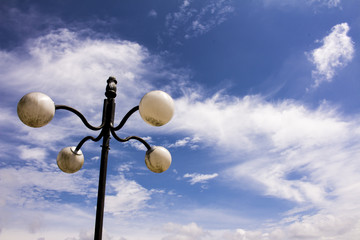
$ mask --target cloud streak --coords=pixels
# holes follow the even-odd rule
[[[185,178],[190,178],[189,181],[191,185],[193,185],[199,183],[206,183],[210,180],[215,178],[219,176],[218,175],[217,173],[211,174],[204,174],[194,173],[190,174],[188,173],[183,176]]]
[[[196,137],[185,137],[185,138],[177,140],[175,143],[167,145],[168,148],[173,148],[186,147],[190,147],[192,149],[196,149],[200,146],[196,143],[199,143],[201,141],[200,138]]]
[[[265,6],[271,6],[290,7],[303,7],[305,4],[305,6],[318,7],[329,7],[327,8],[341,7],[341,0],[304,0],[306,1],[298,0],[290,0],[286,1],[276,0],[263,0]]]
[[[199,7],[195,7],[191,0],[184,0],[182,4],[179,8],[177,12],[169,13],[166,18],[166,25],[168,32],[170,36],[174,36],[180,34],[182,35],[181,38],[190,39],[204,34],[208,32],[225,21],[226,21],[230,14],[235,11],[232,5],[232,1],[226,0],[214,1],[212,0],[207,2]]]

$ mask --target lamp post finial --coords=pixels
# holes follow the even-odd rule
[[[107,83],[105,95],[108,98],[115,98],[117,94],[116,95],[117,85],[116,87],[117,82],[116,78],[112,76],[111,75],[107,81],[108,85]]]

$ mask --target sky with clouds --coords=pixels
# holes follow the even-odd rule
[[[231,0],[121,1],[111,0],[101,1],[32,1],[2,0],[0,4],[0,133],[0,240],[93,240],[97,189],[101,149],[100,143],[86,142],[81,149],[85,157],[83,168],[75,174],[64,174],[56,165],[57,154],[64,147],[77,145],[83,137],[96,134],[85,127],[77,116],[63,110],[57,110],[54,119],[43,128],[26,127],[17,117],[16,106],[21,97],[29,92],[38,91],[49,95],[55,103],[76,108],[94,125],[100,125],[106,81],[110,75],[118,79],[115,122],[119,122],[132,107],[137,106],[143,95],[152,90],[164,90],[174,98],[175,114],[171,122],[161,127],[148,126],[136,112],[117,134],[121,137],[138,135],[151,144],[165,147],[172,153],[172,165],[166,172],[159,174],[151,173],[144,164],[144,146],[135,141],[120,143],[112,138],[109,156],[103,239],[108,240],[294,240],[332,239],[356,240],[360,234],[360,72],[359,63],[360,21],[358,0]]]

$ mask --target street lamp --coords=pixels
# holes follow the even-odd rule
[[[61,150],[57,157],[57,164],[60,169],[67,173],[74,173],[82,168],[84,161],[84,155],[80,149],[85,142],[89,140],[97,142],[103,139],[99,178],[98,193],[96,215],[94,240],[98,240],[102,239],[106,177],[109,146],[111,135],[117,140],[121,142],[126,142],[130,140],[136,140],[142,143],[147,149],[145,156],[145,164],[152,172],[159,173],[165,171],[170,167],[171,161],[171,155],[166,148],[157,146],[151,146],[142,138],[135,136],[130,136],[124,139],[119,137],[115,132],[122,128],[130,116],[138,110],[143,120],[147,123],[153,126],[161,126],[170,121],[174,113],[174,104],[172,98],[166,93],[162,91],[152,91],[146,94],[141,100],[139,106],[134,107],[126,114],[118,125],[114,126],[116,87],[117,82],[114,77],[108,77],[106,89],[103,110],[102,122],[100,126],[96,127],[89,124],[85,117],[77,110],[65,105],[55,105],[51,98],[44,94],[39,92],[32,92],[22,97],[17,106],[17,112],[21,121],[28,126],[36,128],[44,126],[50,122],[55,114],[55,110],[67,110],[75,114],[80,118],[87,128],[96,131],[101,131],[97,137],[88,136],[82,139],[76,147],[66,147]]]

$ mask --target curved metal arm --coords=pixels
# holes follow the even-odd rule
[[[84,116],[78,111],[75,109],[65,105],[55,105],[55,108],[56,110],[61,109],[67,110],[74,113],[75,114],[80,118],[85,125],[87,127],[92,130],[96,130],[95,131],[102,129],[103,125],[103,123],[101,126],[97,127],[95,127],[88,123],[88,122]]]
[[[134,139],[142,143],[147,149],[148,150],[152,149],[151,148],[151,146],[143,139],[137,136],[130,136],[124,139],[121,138],[117,136],[114,130],[115,129],[111,129],[112,136],[118,141],[122,142],[126,142],[130,140]]]
[[[101,132],[98,137],[95,138],[91,136],[88,136],[82,139],[77,146],[74,152],[77,153],[85,142],[89,140],[91,140],[95,142],[98,142],[103,136],[103,132]]]
[[[132,108],[123,118],[117,127],[113,128],[112,129],[112,133],[114,129],[115,132],[116,131],[120,130],[124,125],[130,116],[134,113],[139,110],[139,106],[135,106],[137,107]]]

